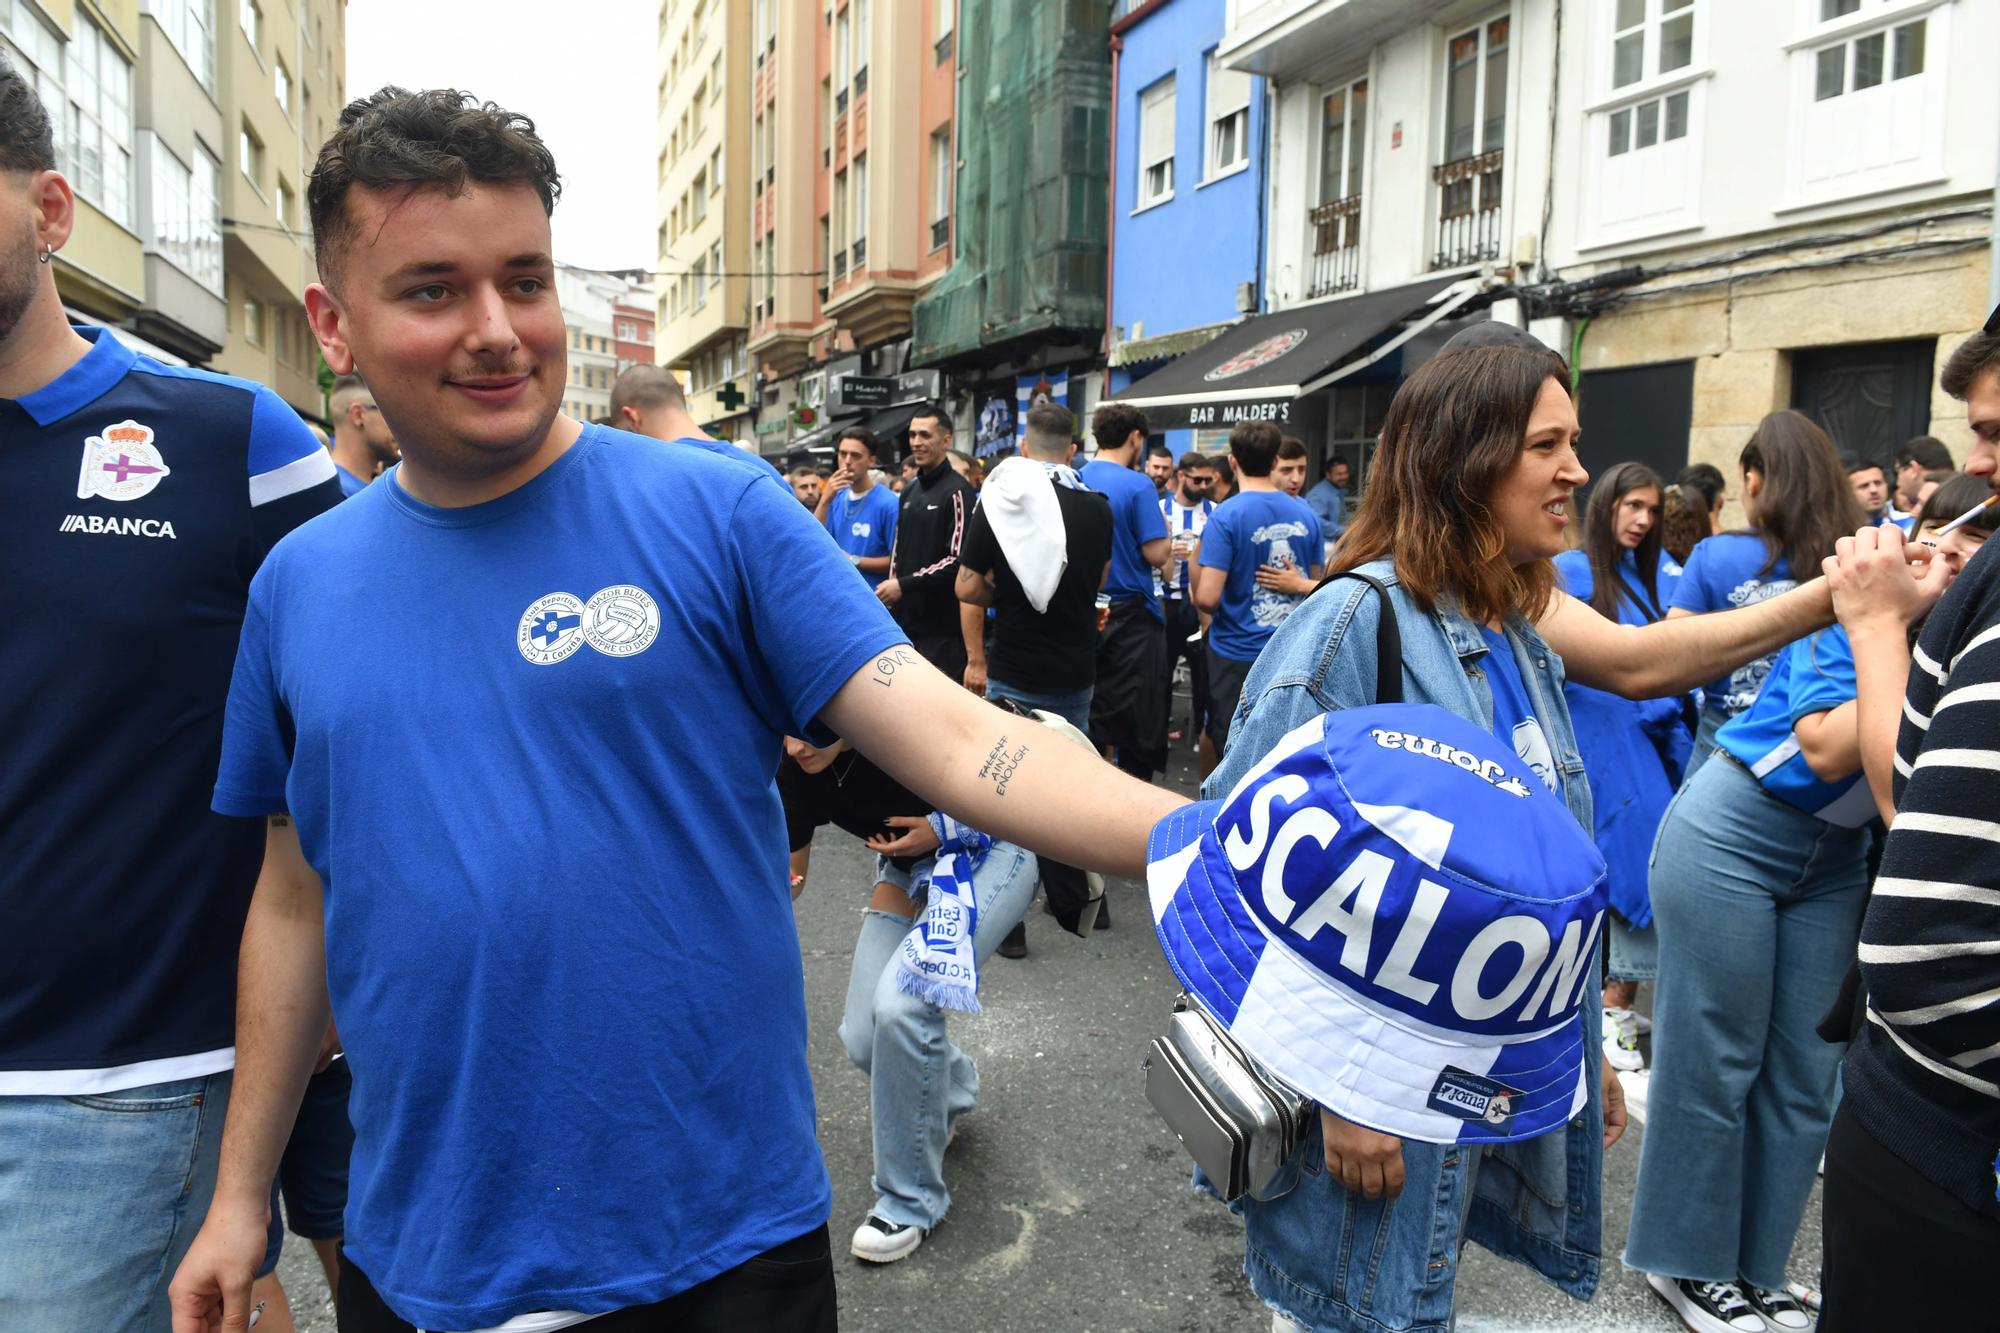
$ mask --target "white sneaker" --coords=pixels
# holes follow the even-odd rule
[[[1641,1069],[1617,1074],[1624,1093],[1628,1116],[1634,1121],[1643,1124],[1647,1115],[1650,1086],[1650,1071]]]
[[[887,1264],[906,1258],[922,1243],[926,1233],[922,1228],[890,1222],[871,1212],[855,1232],[851,1241],[851,1252],[857,1259],[876,1264]]]
[[[1603,1007],[1607,1015],[1614,1017],[1621,1031],[1637,1036],[1649,1035],[1653,1030],[1653,1024],[1650,1018],[1634,1009],[1607,1005]]]
[[[1635,1011],[1627,1009],[1604,1008],[1602,1012],[1602,1043],[1604,1055],[1614,1070],[1625,1072],[1637,1071],[1645,1067],[1645,1061],[1637,1046],[1638,1036]]]
[[[1765,1321],[1751,1305],[1736,1282],[1702,1282],[1675,1279],[1648,1273],[1647,1282],[1673,1309],[1688,1328],[1696,1333],[1766,1333]]]

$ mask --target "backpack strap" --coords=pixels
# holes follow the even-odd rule
[[[1379,595],[1381,606],[1377,634],[1377,679],[1374,702],[1378,704],[1403,703],[1400,634],[1394,606],[1387,588],[1379,579],[1355,569],[1322,578],[1315,592],[1338,579],[1351,577],[1367,584]]]

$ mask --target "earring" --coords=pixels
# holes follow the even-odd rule
[[[53,245],[45,242],[43,253],[39,257],[40,262],[46,265],[52,261],[53,251]]]

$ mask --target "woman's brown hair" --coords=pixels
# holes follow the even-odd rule
[[[1593,583],[1590,605],[1607,619],[1617,621],[1621,602],[1632,602],[1647,620],[1659,619],[1663,614],[1658,591],[1657,573],[1664,534],[1657,519],[1632,553],[1646,600],[1639,601],[1620,569],[1623,551],[1617,538],[1617,510],[1628,493],[1648,487],[1664,495],[1663,481],[1653,469],[1638,461],[1617,464],[1596,482],[1586,509],[1582,547],[1587,556]]]
[[[1663,549],[1677,562],[1684,565],[1688,561],[1695,546],[1713,534],[1712,508],[1705,493],[1692,484],[1683,481],[1663,490],[1661,517],[1657,526],[1661,532]]]
[[[1536,620],[1548,606],[1555,587],[1553,565],[1544,559],[1513,566],[1506,559],[1505,538],[1486,501],[1520,456],[1535,402],[1549,379],[1568,385],[1568,367],[1555,352],[1510,345],[1466,348],[1434,356],[1399,388],[1387,411],[1361,506],[1336,547],[1330,573],[1342,573],[1388,555],[1393,559],[1399,582],[1426,611],[1450,595],[1465,615],[1479,623],[1498,622],[1511,612]]]
[[[1763,539],[1767,561],[1759,577],[1770,574],[1783,558],[1793,579],[1802,582],[1814,577],[1824,559],[1835,553],[1835,542],[1868,523],[1830,439],[1815,423],[1795,410],[1771,412],[1760,423],[1738,457],[1743,472],[1757,471],[1762,477],[1749,531]]]

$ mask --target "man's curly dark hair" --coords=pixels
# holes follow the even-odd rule
[[[36,91],[11,65],[4,57],[0,57],[0,170],[30,174],[55,169],[56,163],[50,118]]]
[[[338,127],[322,147],[309,180],[307,199],[321,279],[332,284],[355,227],[344,205],[350,187],[463,194],[473,182],[532,185],[551,214],[562,188],[553,156],[528,118],[455,89],[413,91],[390,85],[343,108]]]

